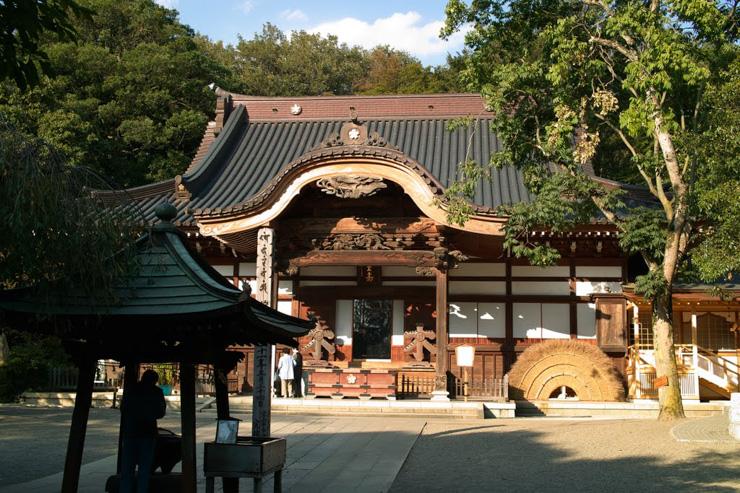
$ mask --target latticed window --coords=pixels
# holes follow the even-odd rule
[[[731,329],[731,323],[727,321],[724,317],[717,315],[708,313],[697,316],[697,336],[699,346],[715,351],[722,349],[735,349],[735,344],[734,335]]]
[[[653,339],[652,318],[652,310],[647,308],[641,308],[638,314],[639,322],[638,342],[638,346],[643,349],[653,349],[654,345]]]

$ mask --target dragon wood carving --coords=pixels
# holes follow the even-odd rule
[[[312,239],[312,245],[315,249],[324,250],[390,250],[393,248],[387,244],[387,240],[382,235],[370,233],[358,234],[351,234],[347,233],[328,236],[322,240],[316,239]]]
[[[372,196],[380,190],[388,188],[381,178],[362,176],[356,176],[343,175],[318,179],[316,184],[325,194],[334,195],[339,198],[343,198],[356,199],[361,197]]]

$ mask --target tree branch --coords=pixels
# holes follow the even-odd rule
[[[589,42],[596,43],[613,49],[619,52],[629,60],[633,62],[637,60],[637,53],[633,50],[632,50],[617,42],[612,40],[591,36]]]

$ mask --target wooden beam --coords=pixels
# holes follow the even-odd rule
[[[79,371],[74,408],[71,422],[65,461],[61,493],[74,493],[78,490],[80,471],[89,412],[91,405],[94,379],[97,360],[89,356],[81,358],[79,365]]]
[[[254,351],[252,425],[252,436],[269,437],[271,430],[271,403],[273,379],[272,344],[256,344]],[[256,267],[257,279],[257,291],[255,295],[257,300],[271,307],[276,307],[277,301],[277,278],[275,268],[275,254],[276,242],[274,228],[259,228],[257,236],[257,263]]]
[[[442,269],[435,268],[436,286],[436,341],[437,349],[436,360],[435,383],[432,400],[449,400],[449,393],[447,389],[448,354],[447,355],[448,339],[448,280],[447,271]]]
[[[128,362],[124,368],[124,378],[123,382],[124,396],[127,390],[131,390],[138,380],[140,365],[137,363]],[[119,428],[118,450],[117,457],[117,474],[121,474],[122,456],[122,439],[124,432],[124,427],[123,412],[122,410]],[[121,404],[123,404],[123,398]]]
[[[225,419],[230,417],[230,411],[228,391],[227,380],[227,372],[216,367],[214,381],[216,397],[217,419]],[[230,478],[222,477],[222,484],[224,493],[237,493],[239,489],[239,482],[238,478]]]
[[[180,362],[180,369],[181,427],[182,443],[182,480],[181,491],[184,493],[197,493],[196,441],[195,432],[196,423],[195,412],[195,368],[193,364],[188,362]]]

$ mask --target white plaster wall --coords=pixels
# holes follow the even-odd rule
[[[475,302],[451,302],[448,306],[449,317],[448,320],[449,325],[448,330],[450,337],[477,337],[477,328],[476,321],[477,315]]]
[[[436,286],[435,281],[413,280],[415,281],[383,281],[382,284],[384,286],[415,286],[428,287],[432,287]]]
[[[336,300],[335,324],[334,331],[337,339],[341,340],[346,344],[351,344],[352,340],[352,300]]]
[[[581,281],[576,281],[576,295],[581,296],[587,296],[594,293],[622,293],[622,286],[620,282],[606,281],[599,282]]]
[[[589,278],[590,277],[598,278],[599,277],[607,277],[622,278],[622,266],[576,266],[576,276]]]
[[[234,269],[233,265],[216,265],[212,266],[217,272],[228,279],[233,278],[234,270]]]
[[[300,280],[300,287],[315,286],[355,286],[357,285],[356,281],[346,281],[328,280],[324,281],[320,280]]]
[[[293,282],[289,280],[281,280],[278,284],[278,294],[281,295],[292,295],[293,293]]]
[[[393,300],[392,331],[392,345],[397,346],[402,346],[404,343],[404,300]]]
[[[568,304],[548,304],[546,303],[542,305],[542,319],[543,323],[542,332],[542,338],[547,339],[570,339],[570,309]]]
[[[288,300],[281,300],[277,302],[277,310],[282,313],[289,315],[292,315],[292,301]]]
[[[569,304],[513,303],[513,337],[519,338],[566,339],[570,337],[569,318]]]
[[[512,284],[512,294],[517,295],[570,295],[570,288],[567,281],[538,282],[520,281],[514,281]]]
[[[453,295],[464,294],[506,294],[506,283],[503,281],[451,281],[449,283],[448,292]]]
[[[539,303],[513,303],[513,338],[540,338],[541,315]]]
[[[506,272],[505,263],[461,263],[456,268],[449,271],[449,276],[452,277],[470,276],[481,277],[505,276]]]
[[[470,302],[453,302],[449,304],[449,333],[450,337],[478,337],[482,338],[489,337],[505,337],[505,304],[501,303],[481,302],[482,303]]]
[[[307,267],[302,267],[299,272],[300,276],[332,276],[357,277],[357,270],[355,266],[309,266]]]
[[[419,275],[414,267],[398,266],[382,266],[382,277],[424,277]]]
[[[531,277],[535,276],[540,277],[569,277],[570,271],[568,266],[537,267],[535,266],[512,266],[512,276],[524,276]]]
[[[596,303],[579,303],[577,306],[577,327],[578,339],[596,339]]]
[[[506,305],[503,303],[482,302],[478,304],[478,335],[487,337],[504,338],[505,336]]]
[[[256,276],[256,263],[252,262],[248,263],[239,263],[239,275],[244,276],[251,277]]]

